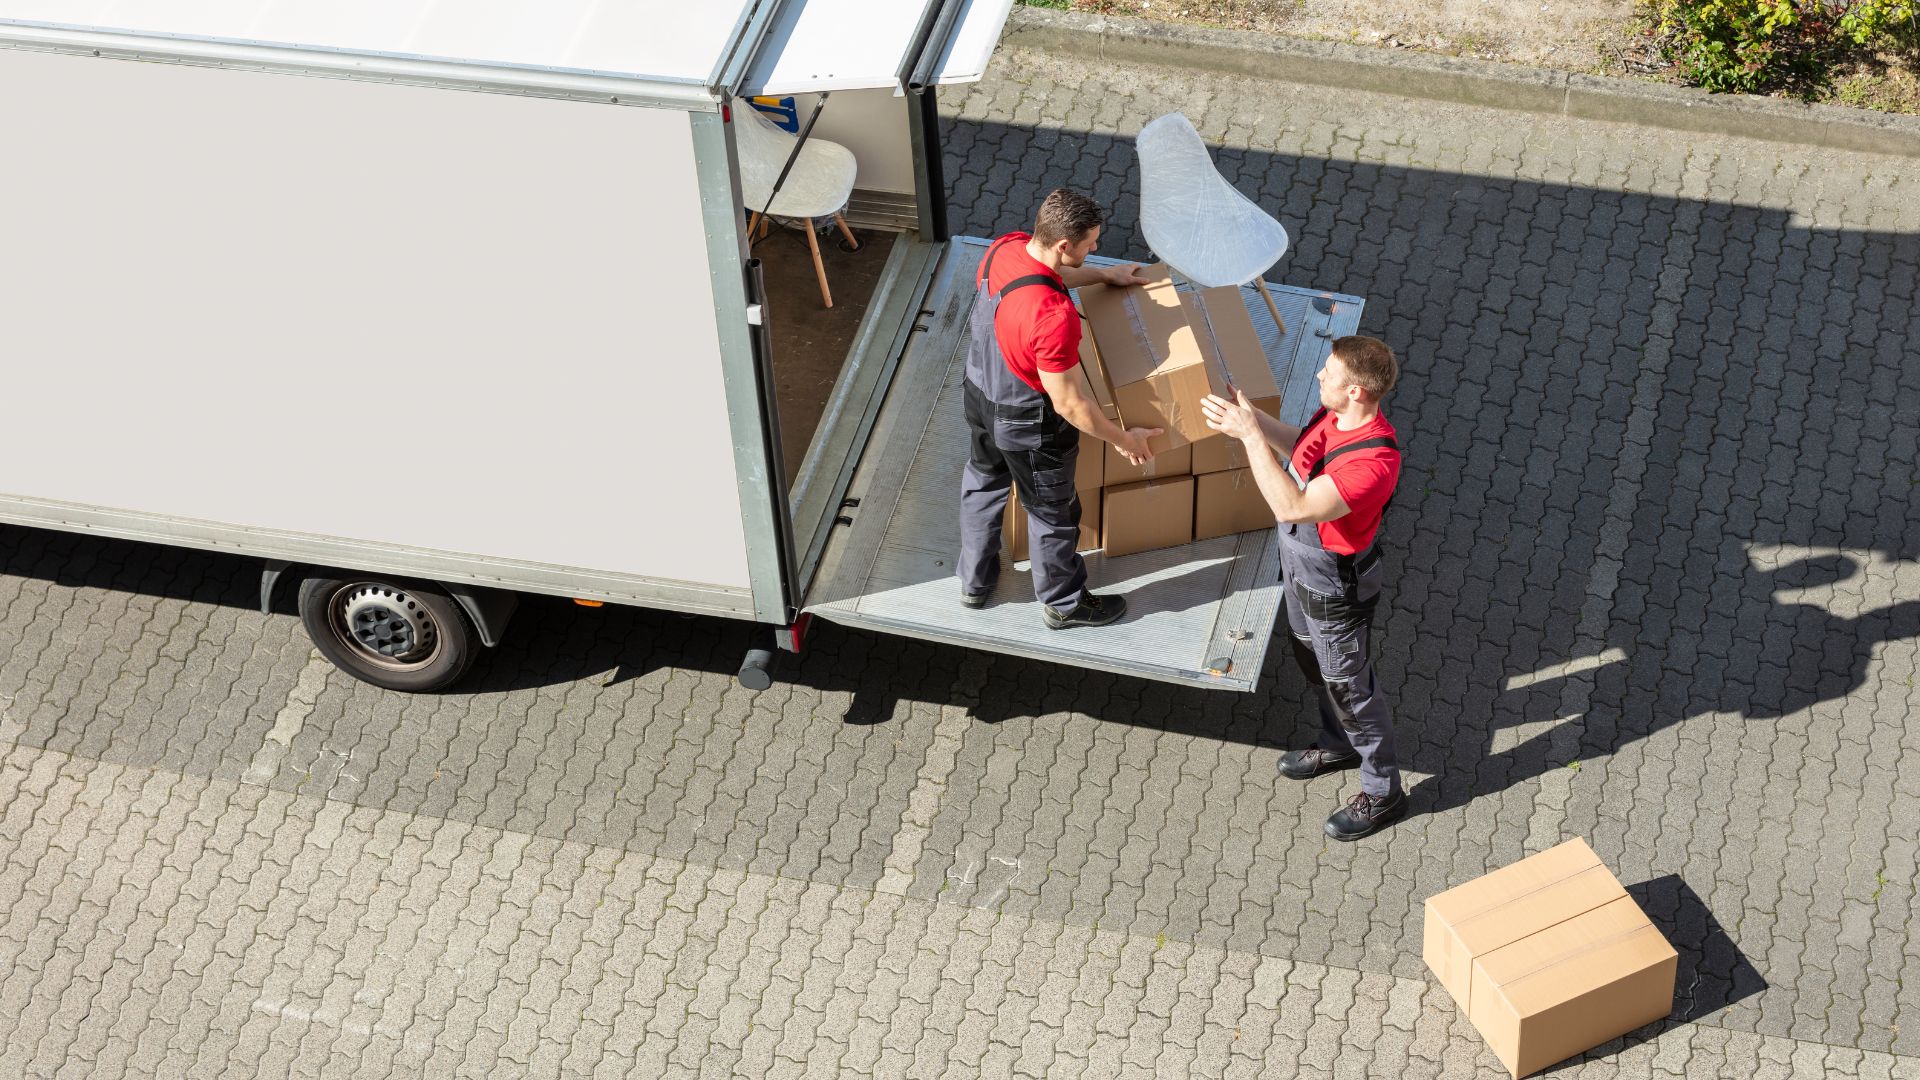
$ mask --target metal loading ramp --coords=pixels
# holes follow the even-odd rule
[[[1164,681],[1249,692],[1257,685],[1280,606],[1277,549],[1272,529],[1109,559],[1097,551],[1086,555],[1092,589],[1126,595],[1129,614],[1116,626],[1055,631],[1045,628],[1025,564],[1004,560],[997,591],[984,610],[962,608],[953,569],[958,547],[957,505],[968,440],[962,406],[968,311],[984,242],[965,238],[950,244],[927,302],[926,332],[913,335],[848,495],[850,524],[838,525],[806,609],[843,625]],[[1251,286],[1240,290],[1283,394],[1282,419],[1302,425],[1318,404],[1315,376],[1336,337],[1355,332],[1364,302],[1357,297],[1270,285],[1288,332],[1280,335],[1265,304]]]

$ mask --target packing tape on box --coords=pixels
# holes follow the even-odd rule
[[[1460,916],[1453,925],[1459,927],[1496,913],[1509,906],[1552,888],[1556,888],[1576,879],[1598,872],[1612,874],[1604,863],[1596,862],[1572,873],[1537,885],[1529,889],[1497,900],[1469,914]]]
[[[1496,985],[1502,989],[1513,987],[1532,977],[1603,949],[1651,932],[1665,940],[1658,927],[1649,922],[1617,932],[1603,939],[1586,945],[1567,953],[1544,958],[1537,964]]]
[[[1220,350],[1218,337],[1214,329],[1205,298],[1204,291],[1196,288],[1188,294],[1204,324],[1206,343],[1202,346],[1221,374],[1222,385],[1228,392],[1231,400],[1237,389],[1233,381],[1231,371],[1224,356]]]
[[[1154,351],[1150,334],[1147,330],[1139,306],[1139,294],[1130,288],[1121,291],[1122,305],[1128,317],[1134,337],[1142,353],[1152,361],[1152,368],[1157,369],[1166,358],[1159,355]]]

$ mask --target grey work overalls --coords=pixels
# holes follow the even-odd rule
[[[1073,611],[1086,587],[1086,566],[1076,551],[1081,513],[1074,483],[1080,432],[1055,410],[1047,395],[1030,387],[1008,367],[997,344],[995,321],[1000,302],[1009,292],[1026,287],[1052,288],[1065,296],[1066,290],[1056,278],[1037,274],[1016,278],[996,293],[989,289],[992,262],[1005,242],[990,249],[978,281],[970,317],[970,340],[966,364],[965,412],[970,432],[970,454],[963,476],[960,509],[961,548],[957,570],[963,592],[976,595],[991,591],[999,575],[1002,522],[1010,490],[1016,487],[1029,518],[1029,550],[1036,597],[1064,615]]]
[[[1284,525],[1279,529],[1279,550],[1286,608],[1296,662],[1316,689],[1323,730],[1319,748],[1333,754],[1359,753],[1363,792],[1383,797],[1401,790],[1390,707],[1372,669],[1370,647],[1371,620],[1381,592],[1382,558],[1378,539],[1363,552],[1345,556],[1324,548],[1316,523]],[[1329,460],[1351,450],[1384,446],[1399,450],[1394,439],[1385,437],[1346,444],[1324,455],[1310,467],[1307,482],[1322,474]],[[1302,432],[1302,439],[1329,415],[1321,408]]]

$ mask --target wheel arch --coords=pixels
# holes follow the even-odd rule
[[[429,581],[448,593],[472,622],[483,646],[490,648],[498,645],[519,604],[519,593],[511,590],[499,589],[459,582]],[[260,601],[262,614],[272,614],[284,590],[286,580],[300,581],[312,576],[335,576],[358,575],[389,577],[396,582],[419,580],[405,575],[386,575],[335,567],[267,560],[262,569]]]

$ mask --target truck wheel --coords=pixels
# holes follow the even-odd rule
[[[309,577],[301,585],[297,604],[305,628],[321,653],[339,668],[369,684],[396,691],[429,692],[449,687],[464,674],[480,647],[474,630],[455,600],[431,584],[359,576],[347,578]]]

